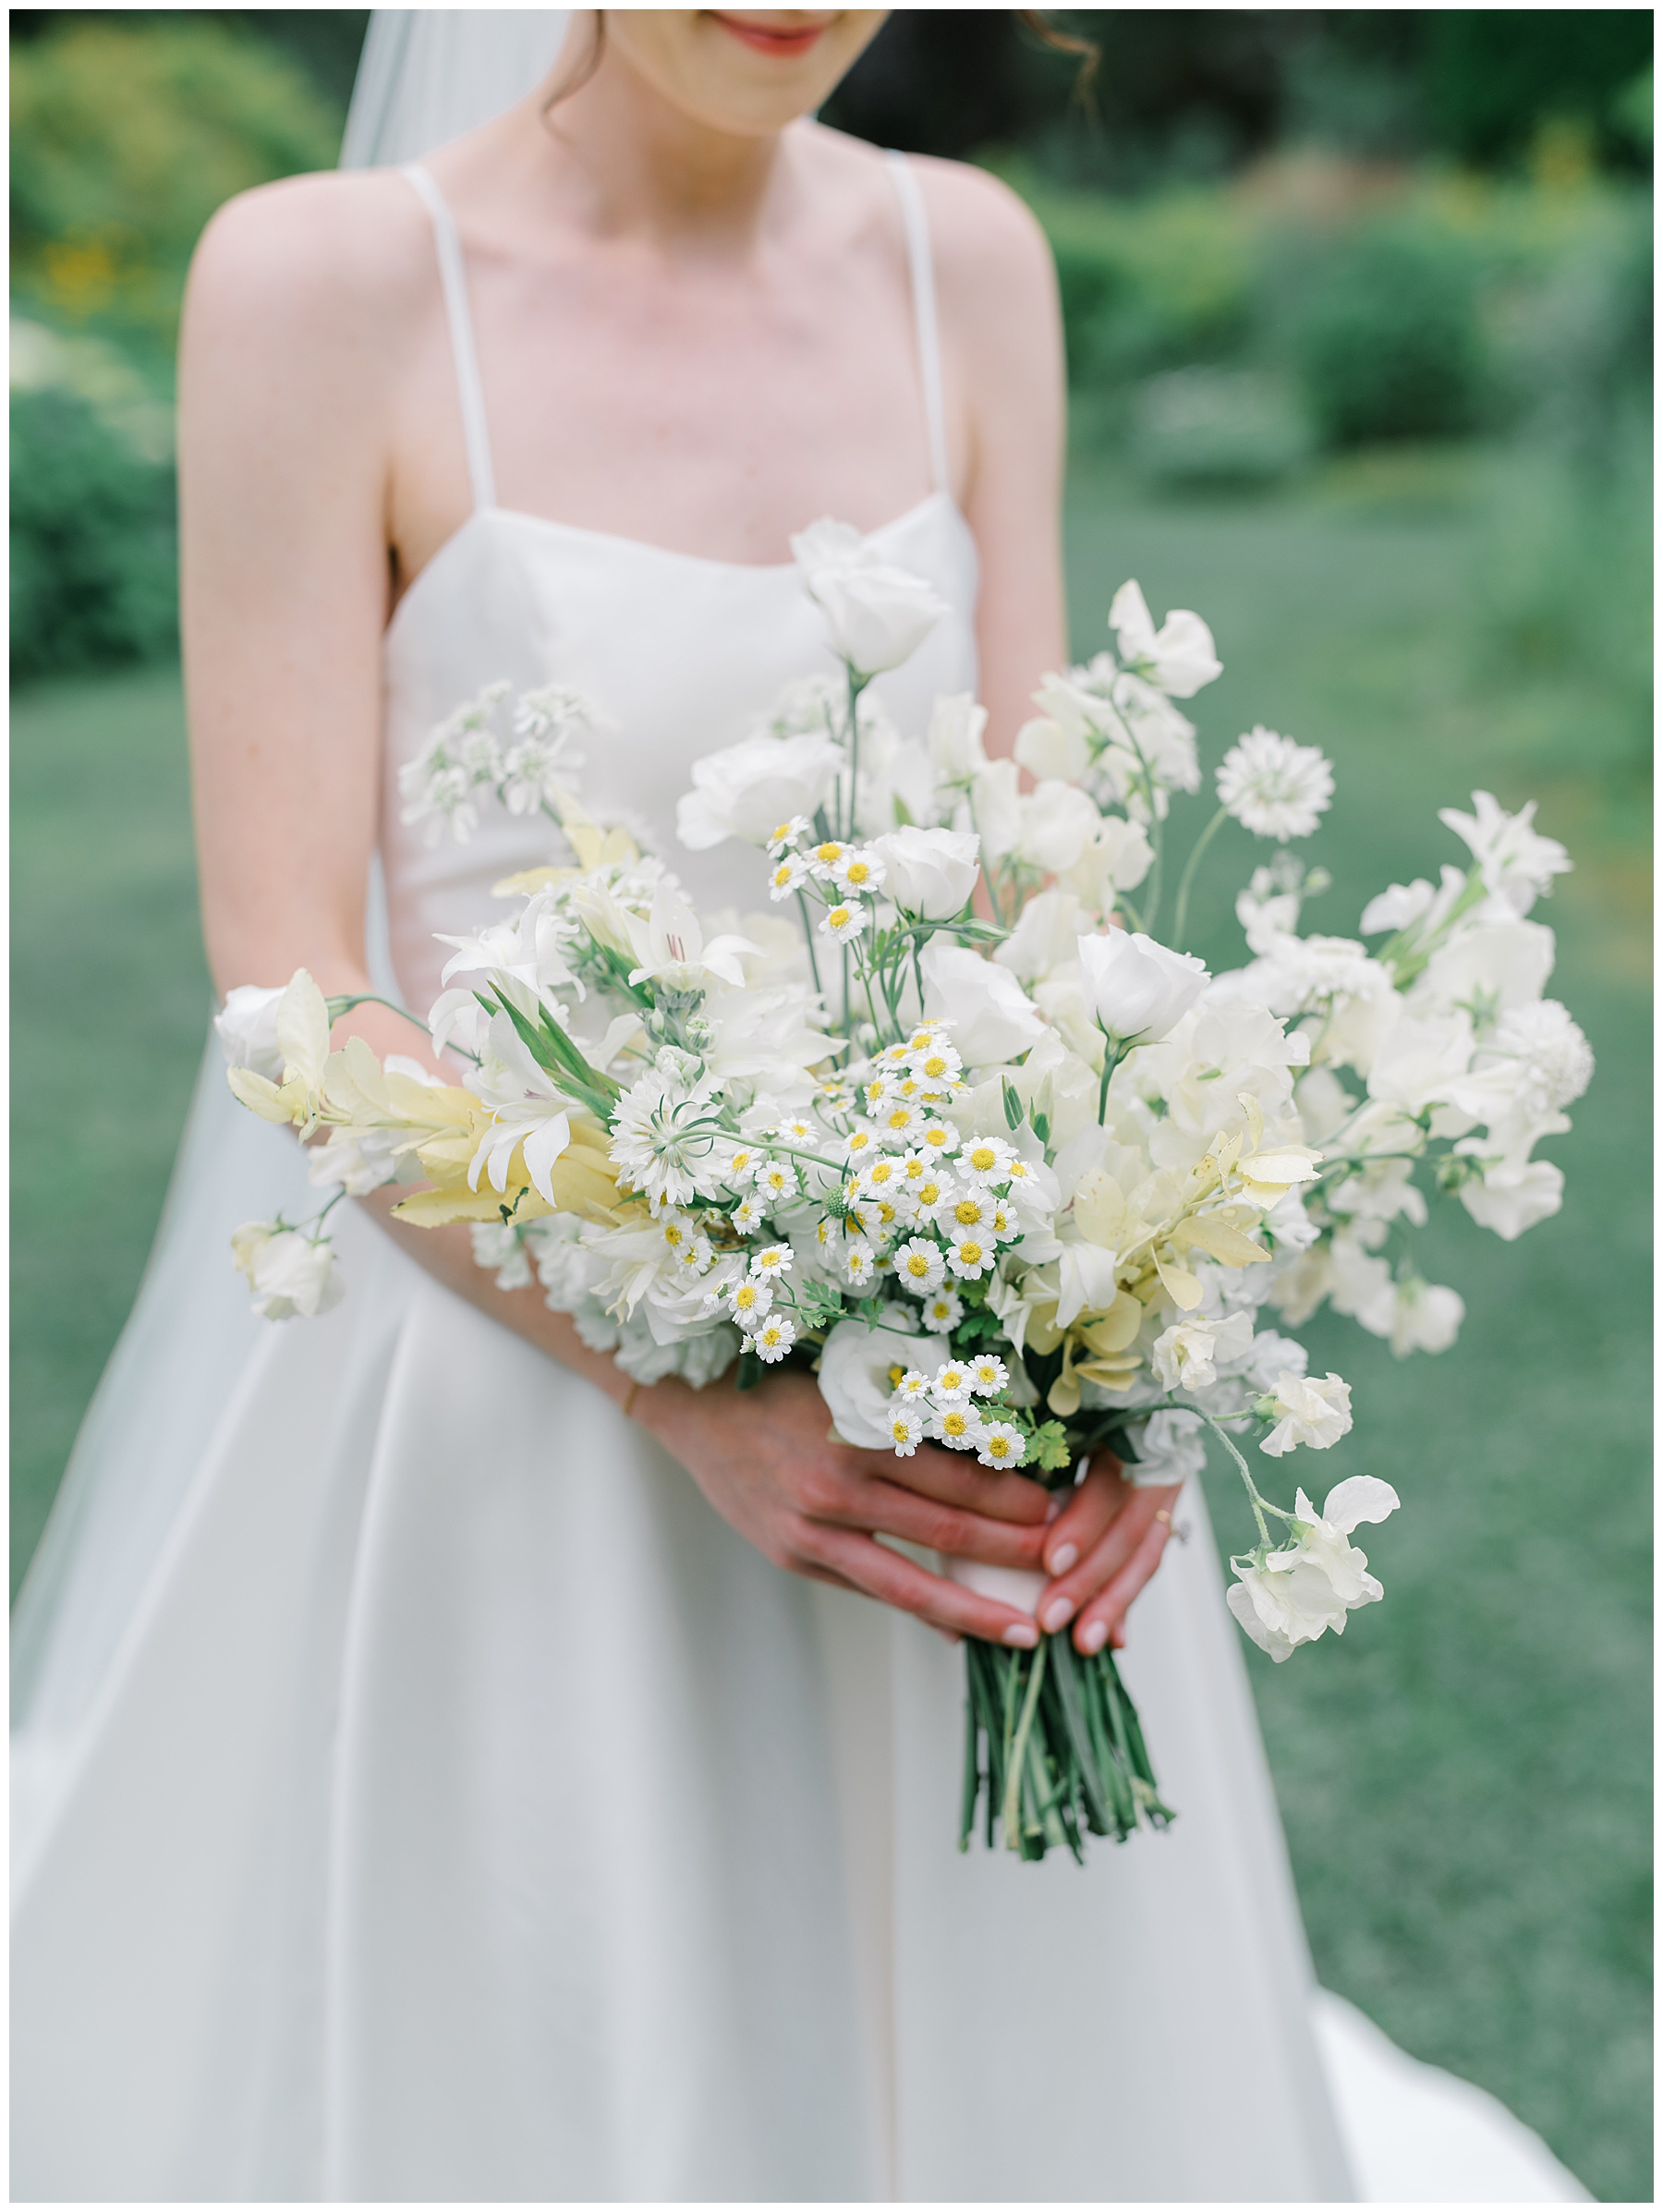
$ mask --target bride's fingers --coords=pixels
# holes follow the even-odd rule
[[[824,1567],[840,1574],[866,1594],[917,1617],[937,1629],[1029,1649],[1038,1641],[1032,1617],[929,1573],[863,1535],[820,1524],[807,1525],[797,1548],[806,1566]]]
[[[1154,1521],[1128,1562],[1081,1611],[1072,1635],[1077,1649],[1087,1655],[1100,1649],[1111,1636],[1123,1647],[1123,1626],[1126,1610],[1158,1568],[1171,1531],[1168,1523]]]
[[[1163,1544],[1170,1524],[1157,1520],[1159,1513],[1170,1510],[1177,1489],[1162,1488],[1129,1491],[1096,1546],[1074,1567],[1040,1594],[1037,1615],[1049,1633],[1062,1628],[1088,1600],[1095,1599],[1141,1550],[1153,1528]]]
[[[1050,1493],[1040,1484],[1020,1475],[986,1469],[971,1455],[953,1452],[928,1444],[908,1460],[892,1454],[881,1455],[882,1474],[871,1477],[944,1504],[965,1508],[979,1515],[1020,1525],[1043,1525],[1050,1509]]]
[[[983,1517],[979,1513],[942,1504],[881,1480],[854,1486],[848,1508],[815,1516],[868,1534],[880,1533],[951,1556],[1004,1567],[1040,1571],[1044,1525],[1021,1526]]]
[[[1072,1494],[1047,1532],[1044,1550],[1047,1572],[1059,1578],[1092,1551],[1133,1494],[1120,1477],[1119,1462],[1108,1454],[1101,1455]]]

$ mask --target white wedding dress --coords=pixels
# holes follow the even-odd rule
[[[1177,1824],[1074,1865],[955,1851],[963,1658],[910,1619],[779,1574],[714,1514],[678,1466],[601,1395],[437,1284],[360,1216],[340,1228],[347,1302],[321,1322],[254,1322],[227,1250],[238,1220],[308,1204],[296,1147],[234,1106],[210,1055],[152,1272],[89,1419],[18,1614],[15,1855],[14,2196],[27,2201],[1336,2200],[1360,2194],[1341,2137],[1401,2160],[1392,2194],[1569,2197],[1576,2186],[1491,2100],[1404,2060],[1341,2007],[1319,2015],[1268,1775],[1200,1495],[1179,1508],[1192,1530],[1134,1610],[1125,1666]],[[546,857],[542,827],[497,815],[467,845],[429,850],[400,821],[395,773],[438,719],[492,678],[578,685],[618,725],[585,772],[586,803],[645,826],[701,902],[757,904],[757,857],[679,852],[671,823],[691,760],[738,735],[788,678],[830,662],[794,570],[702,560],[498,507],[458,242],[435,188],[419,175],[436,228],[476,508],[407,591],[387,631],[383,862],[392,969],[408,1003],[426,1007],[443,955],[431,932],[477,928],[504,873]],[[914,661],[879,687],[897,721],[916,728],[933,693],[973,685],[977,551],[945,485],[927,237],[910,176],[896,169],[911,241],[933,493],[874,534],[889,559],[930,579],[952,610]]]

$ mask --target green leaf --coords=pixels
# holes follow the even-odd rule
[[[1025,1465],[1036,1465],[1044,1472],[1059,1472],[1068,1467],[1075,1457],[1062,1423],[1053,1420],[1043,1424],[1035,1432],[1025,1456]]]
[[[747,1349],[741,1352],[737,1365],[734,1388],[742,1392],[755,1388],[763,1379],[764,1369],[763,1363],[754,1351]]]
[[[1008,1078],[1002,1080],[1002,1094],[1003,1107],[1008,1127],[1014,1132],[1019,1126],[1024,1117],[1025,1111],[1019,1095]]]

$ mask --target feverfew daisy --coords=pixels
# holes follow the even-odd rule
[[[1022,1225],[1013,1210],[1005,1202],[995,1200],[987,1223],[998,1242],[1010,1242],[1019,1237],[1023,1233]]]
[[[774,1294],[772,1282],[748,1276],[732,1282],[727,1294],[734,1318],[743,1329],[750,1331],[766,1316],[772,1304]]]
[[[731,1187],[738,1188],[752,1178],[762,1155],[755,1147],[744,1146],[735,1148],[729,1155],[722,1180]]]
[[[753,1186],[759,1197],[771,1208],[788,1201],[798,1194],[799,1179],[795,1165],[788,1161],[763,1160],[754,1173]]]
[[[1001,1139],[978,1136],[966,1141],[960,1149],[956,1162],[958,1172],[984,1186],[1004,1181],[1009,1164],[1014,1155],[1012,1148]]]
[[[943,1158],[956,1150],[959,1141],[956,1130],[944,1121],[934,1120],[926,1124],[916,1134],[920,1148],[939,1158]]]
[[[940,1042],[941,1033],[937,1025],[926,1023],[915,1029],[905,1042],[893,1049],[910,1063],[934,1048]]]
[[[871,1282],[877,1269],[877,1259],[873,1248],[862,1237],[850,1239],[842,1256],[841,1271],[845,1282],[856,1289],[864,1288]]]
[[[728,1218],[733,1226],[743,1234],[747,1235],[761,1226],[766,1217],[762,1209],[754,1196],[748,1195],[730,1213]]]
[[[768,841],[768,851],[771,858],[778,859],[786,847],[795,845],[810,833],[812,824],[807,817],[799,815],[777,826]]]
[[[923,1082],[935,1086],[950,1084],[957,1078],[962,1070],[962,1060],[956,1050],[943,1040],[933,1040],[922,1051],[912,1055],[910,1063],[915,1076]]]
[[[893,1255],[892,1265],[902,1286],[921,1296],[935,1291],[942,1282],[945,1270],[944,1256],[937,1246],[919,1238],[912,1238],[904,1243]]]
[[[832,868],[833,878],[849,895],[870,894],[881,886],[886,873],[882,860],[870,848],[854,848],[846,851]]]
[[[996,1248],[990,1237],[972,1234],[951,1245],[948,1250],[948,1263],[954,1274],[962,1280],[977,1280],[990,1269],[996,1257]]]
[[[936,1176],[939,1172],[935,1157],[916,1149],[906,1153],[898,1161],[897,1165],[903,1179],[908,1185],[914,1188]]]
[[[950,1332],[963,1319],[964,1308],[962,1300],[954,1291],[945,1287],[924,1301],[921,1316],[924,1327],[932,1332],[942,1333]]]
[[[751,1334],[750,1347],[765,1364],[773,1364],[783,1358],[795,1342],[795,1327],[787,1316],[770,1314]]]
[[[910,1142],[924,1122],[924,1117],[916,1107],[902,1097],[897,1096],[887,1102],[874,1117],[884,1141],[895,1147],[904,1147]]]
[[[827,841],[810,850],[808,857],[812,871],[823,880],[830,879],[849,849],[845,845],[833,841]]]
[[[937,1207],[934,1217],[938,1225],[950,1240],[990,1230],[991,1216],[997,1202],[983,1191],[971,1187],[960,1189]]]
[[[880,1074],[869,1080],[863,1087],[862,1093],[863,1100],[868,1112],[876,1111],[893,1093],[894,1080],[892,1076]]]
[[[963,1363],[949,1361],[940,1367],[930,1384],[930,1397],[938,1408],[964,1403],[971,1394],[973,1384],[972,1370]]]
[[[977,1444],[977,1457],[981,1464],[992,1467],[1017,1467],[1023,1463],[1026,1448],[1025,1439],[1017,1429],[1003,1422],[993,1421],[983,1424]]]
[[[808,865],[799,855],[791,852],[777,861],[771,871],[769,881],[770,897],[776,902],[786,898],[797,892],[809,878]]]
[[[1319,748],[1301,746],[1258,724],[1226,753],[1217,773],[1218,795],[1226,810],[1256,835],[1274,838],[1282,843],[1314,833],[1335,789],[1331,769]]]
[[[819,1133],[814,1124],[804,1116],[792,1116],[782,1121],[768,1133],[783,1143],[797,1145],[809,1145],[815,1141]]]
[[[864,1162],[879,1150],[878,1133],[870,1124],[858,1124],[849,1133],[845,1141],[846,1157],[852,1161]]]
[[[899,1162],[888,1156],[870,1161],[860,1172],[851,1197],[862,1194],[891,1195],[903,1184]]]
[[[970,1388],[977,1395],[993,1395],[1002,1391],[1008,1380],[1008,1371],[1003,1362],[992,1354],[982,1354],[969,1362]]]
[[[930,1379],[918,1369],[908,1369],[904,1372],[895,1387],[895,1396],[902,1404],[910,1405],[927,1403],[931,1385]]]
[[[920,1217],[932,1215],[951,1196],[954,1187],[950,1178],[932,1173],[916,1183],[904,1185]]]
[[[839,904],[829,908],[819,925],[819,933],[837,943],[845,943],[859,936],[865,929],[867,917],[864,909],[849,904]]]
[[[954,1404],[942,1409],[932,1423],[933,1435],[950,1449],[965,1451],[978,1448],[982,1425],[975,1411],[967,1405]]]
[[[925,1435],[926,1423],[919,1414],[904,1405],[893,1409],[889,1416],[889,1430],[895,1453],[899,1456],[912,1456]]]
[[[790,1271],[794,1261],[793,1252],[788,1245],[777,1244],[761,1248],[751,1257],[750,1272],[759,1280],[777,1281]]]

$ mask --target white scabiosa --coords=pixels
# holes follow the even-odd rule
[[[1313,834],[1331,800],[1334,787],[1332,770],[1319,748],[1302,746],[1258,724],[1226,753],[1216,776],[1220,805],[1254,834],[1283,843]]]

